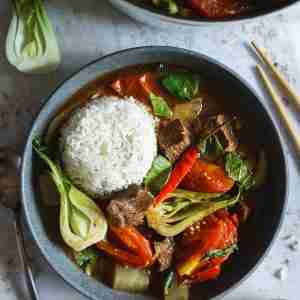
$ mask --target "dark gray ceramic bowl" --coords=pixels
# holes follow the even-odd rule
[[[65,254],[61,247],[53,241],[47,230],[47,224],[41,214],[40,200],[35,182],[34,173],[36,166],[36,157],[32,152],[32,139],[37,135],[43,134],[50,120],[54,117],[61,106],[80,88],[101,75],[132,65],[160,62],[165,63],[175,63],[190,68],[214,80],[224,83],[237,96],[230,99],[235,102],[237,112],[241,112],[252,125],[256,136],[256,142],[263,146],[266,150],[270,164],[268,183],[261,198],[257,200],[258,205],[254,217],[244,228],[245,233],[241,235],[240,250],[227,265],[221,277],[216,281],[200,285],[192,290],[192,299],[210,299],[219,299],[235,287],[251,273],[266,254],[275,237],[283,218],[287,195],[287,173],[286,164],[281,142],[276,129],[263,105],[252,89],[236,74],[213,59],[197,53],[182,49],[167,47],[144,47],[124,51],[101,58],[85,67],[66,81],[53,92],[39,114],[34,123],[27,142],[23,158],[22,175],[22,198],[26,219],[29,227],[36,242],[46,259],[56,272],[70,284],[84,294],[95,300],[104,299],[108,300],[119,299],[140,299],[154,299],[147,295],[136,295],[115,291],[100,282],[89,277],[79,270]]]
[[[214,19],[202,17],[185,18],[185,17],[170,16],[170,15],[159,10],[143,4],[143,1],[139,0],[109,0],[113,5],[125,14],[136,20],[151,26],[167,29],[174,28],[172,29],[179,28],[184,26],[193,27],[201,27],[211,25],[224,25],[227,23],[238,22],[242,22],[256,18],[260,17],[264,17],[270,14],[277,12],[282,11],[294,4],[299,3],[299,0],[294,0],[282,1],[281,4],[278,0],[278,5],[272,7],[268,6],[268,0],[266,3],[266,7],[256,11],[244,15],[224,18],[218,19]]]

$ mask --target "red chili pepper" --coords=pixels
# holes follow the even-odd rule
[[[110,229],[113,234],[128,250],[123,250],[118,248],[109,242],[105,241],[100,241],[96,246],[114,258],[119,262],[125,264],[136,267],[145,267],[151,264],[154,258],[150,243],[138,230],[131,226],[123,227],[115,227],[111,226]]]
[[[160,203],[165,200],[169,193],[173,192],[179,185],[183,179],[191,170],[194,164],[197,160],[199,154],[197,149],[195,146],[191,146],[181,157],[177,163],[176,163],[168,181],[161,190],[158,195],[154,198],[153,203],[154,207]]]

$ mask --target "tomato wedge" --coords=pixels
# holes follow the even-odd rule
[[[199,14],[206,17],[213,18],[224,18],[226,17],[235,15],[240,14],[246,11],[250,8],[246,1],[240,0],[188,0],[188,2],[193,9]]]
[[[191,170],[185,177],[181,183],[181,187],[185,189],[200,192],[206,192],[210,193],[221,192],[226,192],[230,190],[234,185],[234,181],[226,175],[224,170],[220,167],[212,163],[208,163],[198,159],[194,164]]]
[[[221,210],[221,211],[209,216],[202,221],[193,225],[185,231],[180,242],[180,254],[178,257],[178,262],[176,267],[177,273],[182,280],[186,280],[190,282],[202,282],[207,280],[216,278],[219,274],[221,269],[221,265],[226,261],[232,252],[237,242],[237,226],[235,223],[235,215],[231,215],[225,210]]]
[[[165,97],[165,93],[164,93],[159,85],[155,76],[149,72],[139,74],[132,74],[120,77],[111,83],[111,87],[121,96],[131,96],[149,105],[149,100],[150,92],[157,96]]]

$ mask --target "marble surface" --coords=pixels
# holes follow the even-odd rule
[[[57,0],[47,1],[47,8],[56,30],[63,56],[62,64],[57,72],[42,76],[32,76],[21,74],[8,64],[5,57],[5,38],[11,14],[8,0],[1,0],[0,9],[0,146],[8,145],[21,150],[32,121],[48,94],[64,79],[87,63],[103,55],[126,48],[147,45],[169,45],[187,48],[207,54],[226,64],[239,73],[263,96],[264,103],[272,113],[275,120],[285,141],[285,150],[289,159],[290,183],[290,192],[288,210],[278,239],[265,261],[249,279],[225,299],[236,300],[299,300],[300,250],[294,252],[289,246],[296,240],[300,240],[300,203],[298,196],[300,190],[299,163],[294,154],[294,150],[288,139],[268,98],[258,82],[254,69],[256,61],[247,48],[247,42],[253,39],[263,46],[267,47],[282,70],[300,93],[300,43],[299,39],[300,19],[300,6],[295,6],[284,13],[247,23],[213,27],[204,27],[192,30],[186,29],[174,32],[155,29],[139,24],[114,10],[106,1],[90,0]],[[28,299],[23,283],[16,248],[11,214],[1,206],[0,213],[0,300]],[[50,268],[41,257],[29,236],[27,245],[36,271],[39,290],[43,300],[58,299],[87,299],[64,283]],[[284,265],[288,269],[287,280],[280,281],[273,274]],[[297,116],[287,99],[286,104],[297,125]],[[266,195],[266,201],[273,201]],[[292,233],[292,238],[285,238]]]

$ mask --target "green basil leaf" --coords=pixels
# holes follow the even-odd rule
[[[190,100],[194,98],[197,94],[199,90],[199,88],[200,82],[199,77],[194,74],[185,72],[180,72],[182,73],[171,73],[164,77],[162,81],[162,85],[173,95],[183,100]]]
[[[173,113],[171,109],[169,107],[166,101],[161,97],[157,96],[152,93],[150,93],[150,99],[153,109],[154,115],[159,117],[170,118],[172,117]]]
[[[217,249],[209,251],[206,255],[206,257],[211,259],[213,258],[224,257],[230,255],[236,251],[238,250],[238,248],[237,244],[234,244],[224,249]]]
[[[217,157],[223,154],[224,154],[224,149],[217,135],[213,135],[203,141],[200,145],[200,153],[205,156],[210,156]]]
[[[254,180],[252,171],[251,170],[248,165],[247,161],[243,160],[238,153],[234,152],[231,152],[226,154],[225,161],[225,169],[227,173],[232,179],[241,184],[241,188],[245,190],[249,190],[254,184]]]
[[[151,193],[155,194],[159,192],[162,186],[165,184],[169,177],[171,170],[172,165],[169,160],[168,160],[164,157],[162,155],[158,155],[153,162],[152,166],[145,178],[144,180],[144,184],[148,187],[151,192]]]

